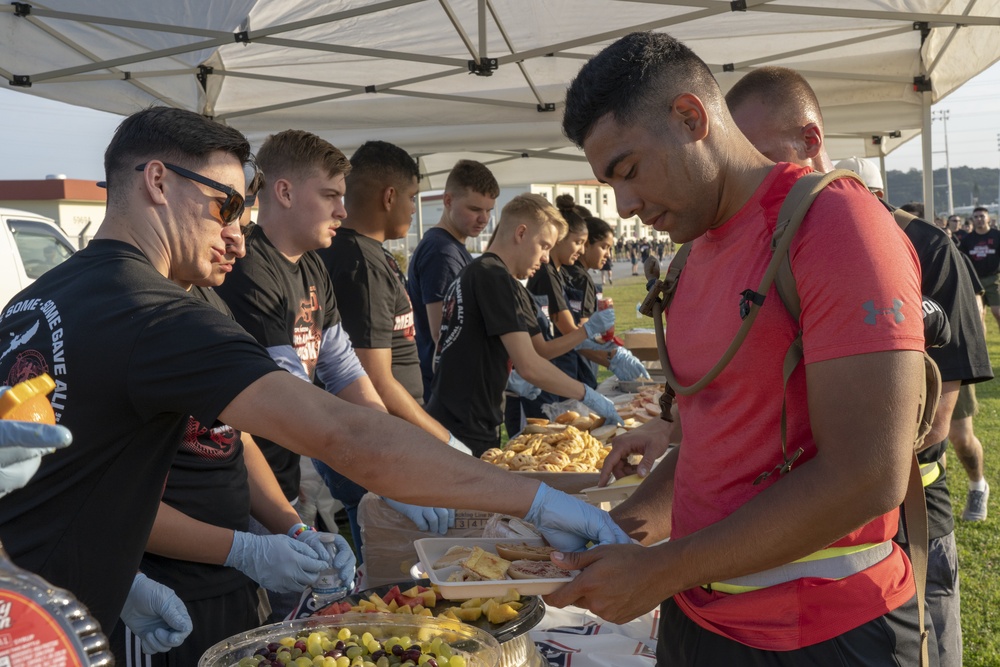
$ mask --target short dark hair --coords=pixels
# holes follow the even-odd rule
[[[656,109],[683,91],[682,86],[698,95],[706,105],[721,103],[722,97],[717,83],[706,64],[689,48],[665,33],[637,32],[623,37],[589,60],[568,88],[563,123],[564,134],[578,146],[582,146],[597,121],[609,113],[621,125],[634,125],[641,117],[654,114]]]
[[[973,214],[974,214],[981,211],[988,214],[989,212],[988,208],[983,206],[978,206],[973,209]]]
[[[756,99],[764,101],[769,109],[773,109],[775,114],[783,116],[786,121],[797,125],[803,119],[815,122],[822,130],[823,120],[820,105],[813,89],[802,75],[789,68],[774,66],[757,68],[743,76],[726,94],[725,99],[729,109],[733,111],[749,100]]]
[[[458,194],[464,190],[470,190],[479,194],[495,199],[500,195],[500,188],[492,172],[483,164],[474,160],[462,159],[455,163],[447,178],[444,191],[453,194]]]
[[[574,197],[569,194],[563,194],[556,197],[555,205],[568,225],[568,233],[576,234],[587,230],[587,228],[583,215],[582,217],[576,209]]]
[[[299,178],[308,177],[317,169],[331,178],[339,174],[348,175],[351,170],[351,164],[343,152],[317,135],[301,130],[286,130],[269,136],[262,145],[256,156],[257,162],[266,175],[269,184],[283,178]],[[266,190],[261,193],[266,196]]]
[[[910,202],[900,206],[900,209],[922,219],[924,217],[925,209],[923,202]]]
[[[609,234],[613,236],[613,230],[608,222],[595,216],[589,216],[585,218],[588,231],[588,244],[594,244],[606,238]]]
[[[121,186],[127,175],[135,173],[135,167],[152,159],[173,162],[195,171],[204,164],[212,153],[223,152],[232,155],[244,165],[250,158],[250,145],[246,138],[237,130],[190,111],[169,107],[154,106],[135,113],[125,119],[117,128],[104,156],[105,177],[109,203],[124,198],[127,189]]]
[[[361,145],[350,158],[351,172],[347,179],[348,191],[375,188],[382,189],[389,186],[398,187],[420,178],[418,162],[403,149],[386,141],[372,140]]]

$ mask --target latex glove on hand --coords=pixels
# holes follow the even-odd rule
[[[619,347],[617,351],[611,359],[609,365],[611,371],[620,381],[630,381],[639,378],[649,379],[650,375],[640,360],[633,355],[629,350],[623,347]]]
[[[615,324],[615,316],[613,308],[609,308],[594,313],[583,325],[588,337],[591,338],[604,334]]]
[[[469,448],[452,434],[449,431],[449,439],[447,443],[449,447],[457,450],[465,454],[472,455],[471,449]]]
[[[0,497],[25,485],[37,471],[41,462],[41,457],[58,449],[69,446],[73,440],[69,430],[62,426],[10,420],[0,420]],[[10,388],[3,385],[0,389],[0,396]]]
[[[142,573],[138,573],[135,577],[124,606],[120,615],[121,619],[141,641],[142,651],[147,654],[166,652],[182,644],[193,629],[193,624],[184,604],[172,589],[148,578]]]
[[[582,402],[595,413],[605,418],[606,423],[612,423],[618,425],[622,425],[623,423],[613,403],[606,397],[600,394],[590,387],[585,385],[585,394]]]
[[[542,483],[527,514],[524,518],[540,531],[548,543],[559,551],[572,552],[584,550],[588,542],[593,542],[597,545],[610,544],[628,544],[632,542],[627,534],[617,525],[608,513]]]
[[[313,583],[321,572],[328,567],[328,554],[325,549],[318,549],[285,535],[255,535],[235,530],[232,548],[224,565],[238,569],[266,589],[280,593],[298,593]]]
[[[383,496],[383,500],[391,507],[411,520],[423,532],[433,532],[444,536],[448,529],[454,527],[455,521],[455,509],[426,507],[399,502]]]
[[[343,537],[338,534],[316,531],[312,529],[300,532],[295,538],[299,541],[308,545],[318,552],[326,555],[326,567],[336,570],[341,581],[349,590],[353,588],[357,562],[356,555]],[[293,526],[291,530],[295,530],[298,526]]]
[[[514,370],[510,374],[506,388],[519,396],[528,400],[534,400],[540,395],[541,389],[529,383],[525,380]]]

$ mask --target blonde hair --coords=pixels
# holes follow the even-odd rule
[[[502,208],[497,229],[498,234],[510,235],[518,224],[527,224],[537,229],[547,225],[555,227],[558,233],[558,239],[562,239],[567,234],[568,228],[567,222],[560,213],[558,209],[542,196],[531,193],[523,193],[515,197]]]

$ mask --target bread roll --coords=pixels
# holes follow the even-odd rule
[[[570,424],[581,417],[578,412],[572,411],[567,411],[556,418],[556,423],[563,424]]]

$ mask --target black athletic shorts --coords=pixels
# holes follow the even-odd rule
[[[894,667],[919,665],[920,647],[917,629],[917,606],[915,597],[899,608],[830,640],[794,651],[769,651],[752,648],[702,628],[687,617],[671,598],[662,604],[657,647],[657,666],[662,667],[716,667],[730,665],[745,667]],[[929,653],[931,667],[938,666],[938,653],[934,636],[931,631]]]

